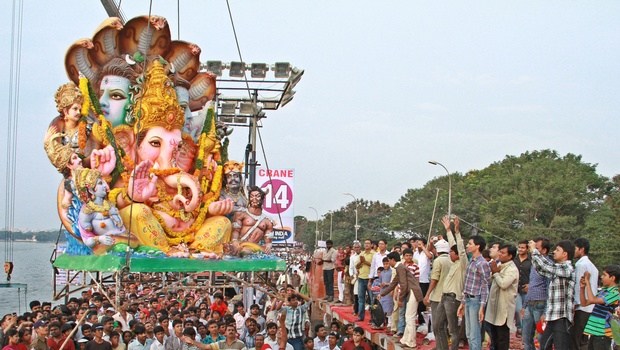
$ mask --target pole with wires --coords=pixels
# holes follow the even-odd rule
[[[434,204],[434,206],[431,219],[427,241],[427,242],[431,242],[430,241],[432,230],[435,214],[437,205],[439,192],[439,188],[437,188],[436,191],[436,198]]]

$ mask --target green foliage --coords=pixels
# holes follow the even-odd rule
[[[474,170],[465,174],[451,173],[452,187],[452,212],[461,218],[461,230],[464,236],[480,234],[493,241],[515,242],[540,236],[548,237],[553,243],[563,239],[588,238],[592,244],[590,254],[596,265],[602,268],[607,264],[620,262],[620,242],[617,238],[620,231],[620,174],[611,180],[596,173],[596,166],[583,162],[580,156],[569,153],[563,156],[552,150],[524,152],[518,156],[509,156],[481,170]],[[357,203],[360,228],[359,239],[369,238],[373,239],[386,238],[390,246],[395,242],[414,235],[428,236],[435,199],[439,188],[435,219],[430,233],[444,233],[439,219],[448,211],[448,179],[446,175],[431,180],[421,188],[409,189],[392,208],[382,203],[360,199]],[[333,238],[335,245],[350,244],[354,238],[355,202],[333,212]],[[306,222],[304,235],[310,248],[314,246],[314,221]],[[329,233],[330,215],[326,214],[319,222],[319,230],[327,237]]]

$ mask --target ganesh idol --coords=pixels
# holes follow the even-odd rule
[[[222,170],[214,161],[206,161],[206,169],[194,169],[194,153],[183,152],[191,138],[184,137],[182,132],[185,113],[179,105],[173,85],[162,62],[154,59],[147,72],[141,95],[136,98],[132,112],[137,118],[133,131],[126,127],[114,129],[115,135],[122,143],[125,153],[131,159],[126,164],[134,164],[114,186],[110,196],[120,210],[120,215],[124,223],[143,245],[158,249],[172,256],[186,256],[191,253],[201,253],[209,258],[222,255],[222,245],[230,240],[231,224],[226,215],[232,211],[234,204],[231,199],[219,200]],[[213,155],[219,151],[219,142],[215,135],[214,121],[208,136],[198,146],[198,153],[204,155],[204,159],[214,159]]]

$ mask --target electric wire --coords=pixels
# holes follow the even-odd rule
[[[12,7],[12,16],[10,60],[9,94],[7,136],[7,163],[5,185],[6,192],[5,205],[5,262],[12,262],[13,258],[13,238],[15,207],[15,194],[17,143],[17,137],[19,106],[19,85],[21,66],[21,53],[23,21],[23,1],[14,0]]]
[[[127,230],[127,244],[125,258],[125,267],[127,270],[130,268],[131,252],[130,248],[131,232],[133,217],[134,201],[132,200],[130,205],[129,214],[129,224]],[[132,185],[132,194],[134,194],[136,186],[135,181],[136,168],[138,164],[135,164],[134,168],[130,176]],[[147,32],[150,30],[152,13],[152,7],[153,1],[151,0],[149,2],[148,20],[147,23]],[[148,51],[150,48],[150,42],[146,52],[144,53],[144,57],[142,73],[146,74]],[[140,119],[136,119],[136,128],[133,130],[139,130],[141,121]],[[138,159],[138,147],[135,147],[134,152],[134,159]],[[137,110],[141,110],[142,104],[142,99],[140,99],[140,103]],[[133,135],[137,141],[137,133]],[[143,82],[143,84],[146,83],[146,78]]]
[[[266,155],[264,146],[261,135],[260,130],[258,123],[258,116],[254,115],[253,119],[254,126],[257,132],[262,151],[266,169],[267,169],[267,174],[269,179],[269,183],[273,183],[271,174]],[[239,42],[230,5],[229,0],[226,0],[227,7],[232,29],[239,58],[240,62],[244,62],[243,60]],[[243,77],[245,82],[248,95],[251,100],[252,96],[247,76],[247,73],[244,69],[244,75]],[[284,227],[279,206],[276,206],[277,213],[280,227]],[[287,252],[287,257],[291,255],[288,252],[289,248],[287,243],[286,248]],[[251,143],[251,135],[248,135],[249,141],[248,143]],[[256,162],[256,159],[252,159],[253,162]],[[253,148],[251,152],[256,152]]]

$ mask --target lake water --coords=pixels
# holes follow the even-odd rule
[[[27,302],[24,301],[24,295],[25,291],[21,290],[18,297],[18,288],[0,288],[0,317],[5,314],[14,312],[23,313],[29,310],[28,304],[31,300],[48,301],[52,301],[53,293],[53,276],[52,274],[53,270],[49,260],[54,248],[54,243],[14,242],[13,257],[14,268],[11,283],[22,283],[27,284],[27,294],[26,298]],[[6,275],[3,271],[0,278],[0,283],[6,283]]]

